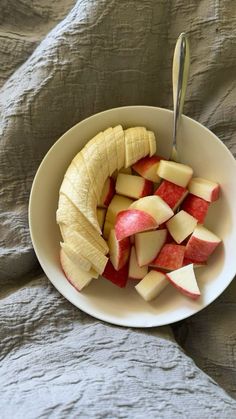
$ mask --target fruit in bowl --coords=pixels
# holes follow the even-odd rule
[[[209,258],[221,242],[219,237],[202,225],[212,202],[220,198],[220,185],[212,180],[193,176],[193,170],[189,165],[165,159],[158,155],[158,143],[153,132],[144,127],[130,127],[124,130],[121,124],[107,129],[94,136],[75,156],[66,171],[60,189],[58,206],[56,217],[63,239],[61,243],[60,258],[62,268],[68,280],[80,292],[100,275],[120,287],[125,287],[128,280],[141,281],[134,287],[145,301],[149,301],[157,297],[169,282],[182,294],[195,300],[201,296],[194,270],[195,267],[204,267]]]
[[[153,303],[147,304],[135,287],[143,280],[125,280],[129,272],[129,263],[116,271],[109,259],[102,276],[91,280],[88,286],[84,287],[82,292],[78,292],[65,277],[60,262],[60,242],[63,243],[69,232],[66,222],[84,227],[84,217],[80,216],[79,223],[77,217],[77,211],[65,195],[60,194],[60,203],[65,209],[70,205],[70,216],[64,214],[65,225],[61,224],[61,235],[55,216],[58,206],[58,194],[66,171],[72,160],[97,132],[104,132],[109,127],[120,125],[125,129],[139,125],[154,133],[157,141],[157,154],[167,160],[171,147],[173,113],[166,109],[147,106],[129,106],[107,110],[92,116],[74,126],[61,137],[48,152],[37,171],[32,187],[29,208],[29,222],[31,236],[35,251],[41,265],[48,278],[59,292],[78,308],[97,318],[115,324],[131,327],[145,327],[158,326],[175,322],[194,314],[208,305],[220,295],[233,279],[236,271],[236,263],[233,244],[236,240],[236,184],[234,180],[236,175],[236,164],[234,158],[224,145],[215,135],[202,125],[190,118],[182,116],[179,129],[178,148],[181,163],[193,168],[193,178],[207,179],[220,185],[221,191],[219,199],[211,202],[190,192],[185,196],[187,188],[176,185],[170,195],[167,186],[173,183],[168,180],[155,180],[153,193],[165,200],[167,195],[172,197],[167,203],[173,212],[177,215],[177,206],[198,220],[198,222],[222,240],[207,262],[194,262],[193,266],[201,294],[196,300],[186,297],[174,287],[166,277],[170,271],[163,270],[164,280],[160,283],[168,284]],[[154,238],[156,234],[147,239],[146,236],[156,231],[141,232],[129,237],[131,248],[136,247],[138,264],[148,264],[151,278],[158,276],[155,272],[162,270],[158,267],[159,261],[162,265],[167,251],[178,249],[178,257],[181,261],[183,249],[189,238],[179,244],[175,242],[170,233],[166,232],[167,237]],[[86,226],[86,239],[107,257],[109,233],[114,227],[117,214],[128,209],[131,204],[143,198],[132,198],[114,193],[118,170],[107,176],[115,181],[111,189],[112,200],[104,203],[105,197],[95,215],[99,219],[98,226],[103,232],[103,237]],[[139,167],[135,172],[131,167],[118,169],[123,174],[140,176],[148,180],[150,167],[154,167],[153,172],[157,171],[158,159],[153,160],[149,166],[144,162],[151,157],[147,155],[139,160]],[[80,268],[86,283],[92,264],[76,253],[77,271],[79,258]],[[150,259],[159,246],[163,246],[158,255],[156,266],[149,265]],[[140,256],[138,249],[145,247],[146,239],[152,244],[150,251]],[[192,263],[191,257],[184,256],[182,263],[183,267]],[[167,230],[166,222],[155,231]],[[120,288],[112,284],[112,280],[120,284]],[[205,235],[199,237],[197,232],[197,239],[206,239]],[[144,236],[142,240],[137,239],[139,234]],[[106,181],[108,192],[110,182]],[[89,270],[82,272],[82,266]],[[104,279],[105,274],[110,280]],[[208,236],[207,241],[213,241]]]

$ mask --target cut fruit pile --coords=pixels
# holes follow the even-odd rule
[[[133,127],[125,130],[119,125],[98,134],[75,156],[65,174],[60,190],[58,208],[56,216],[63,240],[61,244],[60,258],[63,271],[71,284],[80,291],[100,275],[121,287],[125,287],[129,278],[133,282],[137,291],[144,300],[149,301],[155,298],[165,289],[168,284],[172,284],[182,294],[195,300],[201,295],[193,268],[205,266],[209,258],[221,241],[215,234],[202,225],[212,202],[219,198],[220,187],[216,182],[193,176],[192,168],[183,164],[163,159],[159,156],[154,155],[156,151],[156,141],[154,133],[143,127]]]

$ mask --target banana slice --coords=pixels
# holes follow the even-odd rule
[[[117,169],[118,162],[117,157],[117,152],[116,143],[113,130],[112,128],[108,128],[108,129],[104,131],[104,143],[103,148],[104,146],[104,153],[106,149],[107,160],[109,165],[109,175],[111,176],[113,172]]]
[[[92,265],[90,261],[89,261],[78,253],[71,245],[71,244],[60,242],[61,247],[67,256],[73,263],[77,265],[83,270],[87,272],[92,268]]]
[[[88,220],[95,228],[99,233],[101,233],[99,224],[97,220],[96,215],[97,200],[92,188],[90,180],[88,178],[87,171],[84,171],[84,177],[80,175],[76,184],[76,190],[70,181],[67,176],[67,171],[66,173],[60,189],[60,193],[62,193],[68,197],[71,201],[78,209]]]
[[[71,234],[67,236],[68,243],[69,243],[74,252],[78,253],[86,259],[92,264],[92,268],[97,272],[100,274],[102,274],[104,270],[108,260],[108,258],[101,252],[95,247],[84,237],[78,232],[74,231],[71,231]]]
[[[154,133],[152,131],[148,131],[149,143],[150,151],[149,155],[150,157],[154,155],[156,152],[156,141]]]
[[[146,129],[143,127],[135,127],[125,130],[125,168],[131,166],[150,152],[149,142],[149,138],[146,134]],[[147,145],[146,143],[148,143],[148,147]]]
[[[113,128],[113,132],[115,139],[116,145],[117,165],[117,170],[120,170],[125,164],[125,138],[124,131],[121,125],[119,125]]]
[[[79,291],[80,291],[90,283],[94,277],[94,274],[97,275],[93,270],[86,272],[82,270],[69,259],[65,252],[61,249],[60,254],[60,261],[64,272],[69,282]]]
[[[97,250],[103,253],[103,254],[107,254],[109,250],[108,246],[105,240],[99,235],[95,237],[90,233],[92,232],[85,229],[86,228],[81,228],[81,224],[76,223],[67,225],[68,224],[59,223],[59,226],[63,240],[66,242],[68,241],[68,237],[70,237],[72,231],[74,231],[78,232],[86,238],[90,243],[92,245],[97,248]]]

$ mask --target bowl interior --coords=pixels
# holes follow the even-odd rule
[[[104,279],[95,280],[81,293],[77,292],[66,279],[61,269],[59,259],[59,243],[61,239],[55,216],[58,200],[58,192],[65,172],[74,155],[98,132],[110,126],[122,124],[124,128],[142,124],[156,133],[158,154],[165,156],[170,146],[172,133],[172,112],[165,109],[143,106],[131,106],[113,109],[95,115],[79,123],[63,135],[49,151],[40,166],[37,173],[32,187],[29,210],[29,217],[31,236],[35,251],[42,267],[48,277],[57,289],[63,295],[77,307],[99,319],[123,326],[140,327],[147,327],[163,325],[178,321],[195,313],[209,304],[223,292],[233,278],[236,271],[236,261],[234,253],[234,245],[236,238],[236,165],[234,158],[228,150],[216,136],[197,122],[185,116],[181,120],[178,145],[181,161],[193,167],[195,175],[219,182],[222,188],[221,198],[211,205],[205,225],[223,239],[223,244],[219,247],[211,258],[207,267],[197,269],[196,274],[203,296],[196,302],[190,300],[180,294],[170,286],[155,300],[150,303],[145,302],[136,292],[130,280],[126,289],[120,289]]]

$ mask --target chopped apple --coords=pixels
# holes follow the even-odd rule
[[[99,225],[102,231],[104,225],[106,213],[106,209],[104,208],[97,208],[97,217]]]
[[[165,242],[167,237],[167,232],[166,228],[161,230],[149,231],[136,234],[135,237],[135,247],[136,251],[137,259],[139,266],[149,265],[157,256]]]
[[[168,221],[166,222],[166,226],[169,232],[174,239],[178,244],[182,243],[193,231],[195,228],[197,224],[197,219],[192,216],[183,210],[181,210],[174,216]]]
[[[153,183],[139,176],[125,174],[119,173],[116,182],[115,190],[116,188],[116,193],[121,195],[136,199],[149,195],[153,194]]]
[[[201,225],[197,225],[187,244],[185,253],[185,257],[193,260],[196,262],[206,262],[209,257],[222,240],[209,230]]]
[[[187,195],[189,191],[185,188],[181,186],[175,184],[166,180],[164,180],[161,184],[157,189],[154,194],[155,195],[159,196],[168,204],[171,209],[175,212],[178,207]]]
[[[157,170],[161,157],[157,156],[154,156],[150,157],[144,157],[144,158],[140,160],[132,166],[133,170],[146,179],[147,179],[155,183],[159,183],[161,179],[160,178],[157,174]]]
[[[93,278],[93,274],[89,271],[85,271],[79,268],[77,264],[73,263],[71,260],[61,248],[60,255],[60,259],[61,265],[65,275],[68,280],[74,287],[76,290],[80,291],[84,288],[91,282]]]
[[[174,271],[170,272],[166,274],[166,278],[169,280],[171,284],[183,294],[195,300],[201,295],[196,279],[193,268],[193,264],[190,264]]]
[[[166,275],[162,273],[155,270],[151,270],[135,287],[135,288],[142,298],[146,301],[150,301],[157,297],[166,287],[169,283],[167,279],[166,280]]]
[[[176,244],[168,243],[163,246],[160,252],[157,257],[150,265],[150,266],[170,271],[175,270],[181,267],[182,267],[184,256],[185,250],[185,246],[180,245]]]
[[[158,227],[156,220],[149,214],[143,211],[134,209],[127,209],[129,210],[121,211],[117,216],[115,225],[115,229],[117,240],[121,240],[132,235],[140,232],[154,229]]]
[[[108,177],[105,182],[100,199],[98,203],[98,207],[107,208],[111,201],[115,193],[115,183],[113,178],[112,177]]]
[[[110,260],[108,260],[107,264],[103,273],[102,272],[102,276],[121,288],[124,288],[126,285],[128,278],[128,263],[122,267],[119,271],[115,270]]]
[[[183,187],[186,187],[192,177],[193,173],[193,172],[192,168],[186,165],[179,163],[171,161],[163,160],[161,160],[159,166],[157,170],[157,174],[162,178]]]
[[[110,233],[108,241],[110,260],[114,267],[117,271],[121,269],[127,262],[129,258],[130,250],[130,242],[129,237],[127,237],[122,240],[118,241],[116,237],[115,231],[113,228],[110,232]]]
[[[190,182],[188,186],[189,192],[194,195],[198,196],[198,197],[210,202],[216,201],[219,197],[220,191],[220,187],[218,183],[207,180],[199,177],[194,177]]]
[[[129,273],[128,275],[130,279],[141,279],[147,274],[148,270],[148,266],[144,266],[140,267],[138,264],[136,254],[135,248],[136,247],[132,246],[130,255],[129,266]]]
[[[129,207],[133,202],[133,200],[129,198],[120,196],[121,195],[114,195],[107,210],[106,220],[107,220],[112,224],[114,225],[115,223],[116,217],[119,212],[125,210],[129,208]]]
[[[203,224],[208,211],[208,210],[210,203],[203,199],[194,195],[190,194],[188,194],[182,205],[182,209],[197,219],[199,223]]]
[[[132,245],[135,244],[135,235],[131,235],[130,238],[130,242]]]
[[[163,223],[172,217],[174,214],[173,210],[158,196],[146,196],[148,197],[141,198],[130,205],[129,209],[136,209],[144,212],[149,215],[157,221],[155,222],[159,225]]]

